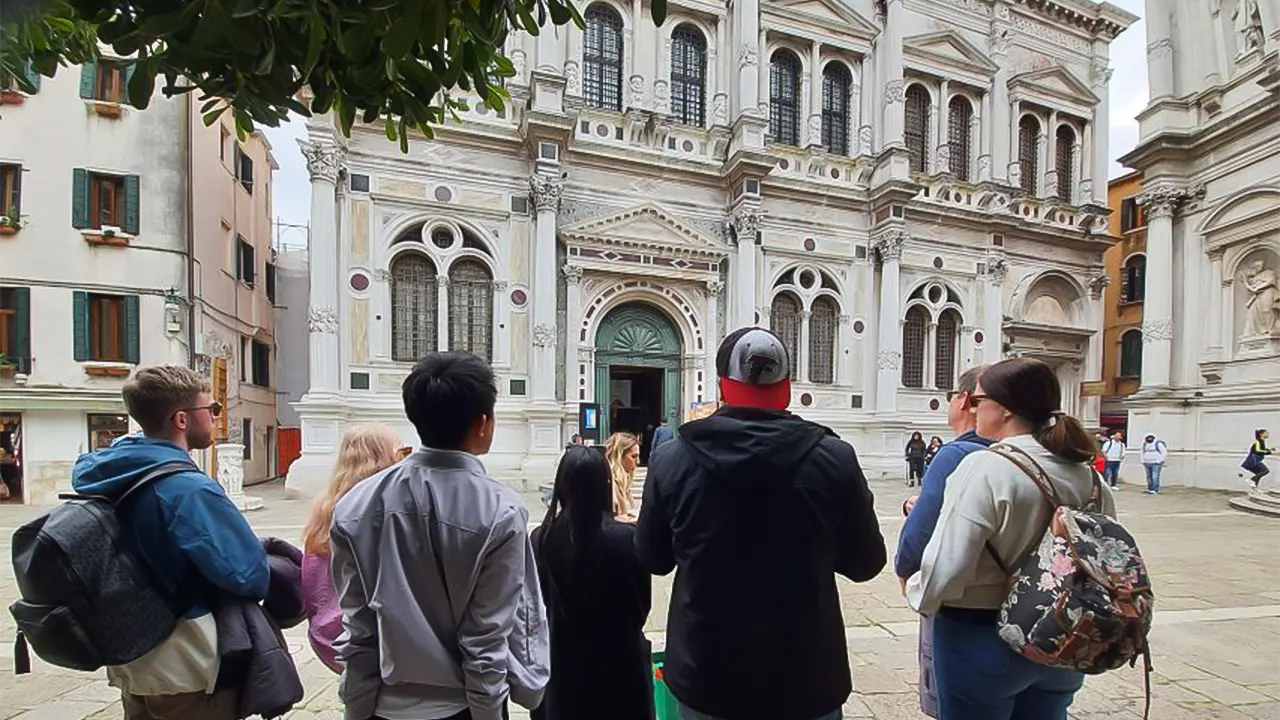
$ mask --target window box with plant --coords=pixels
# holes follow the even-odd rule
[[[5,215],[0,215],[0,236],[7,235],[14,235],[22,229],[21,217],[17,207],[9,209]]]
[[[127,99],[127,87],[134,68],[123,61],[101,59],[81,65],[80,95],[95,114],[103,118],[116,119],[121,118]]]
[[[17,374],[30,372],[30,287],[0,287],[0,376],[9,377]]]
[[[135,175],[114,175],[78,168],[73,171],[72,225],[81,231],[89,245],[127,246],[139,230],[140,178]]]
[[[0,351],[0,377],[12,377],[18,372],[18,366],[16,362],[10,360],[6,354]]]
[[[135,295],[109,295],[75,291],[73,295],[73,345],[74,359],[84,364],[86,374],[92,376],[127,377],[133,367],[139,363],[140,327],[140,297]]]

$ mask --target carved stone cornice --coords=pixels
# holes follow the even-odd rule
[[[1205,191],[1204,184],[1183,184],[1171,182],[1157,182],[1145,188],[1137,197],[1137,203],[1147,209],[1148,218],[1172,217],[1183,203],[1204,197]]]
[[[530,177],[530,186],[531,196],[538,211],[550,210],[554,212],[558,210],[563,192],[564,184],[561,178],[540,174],[535,174]]]
[[[336,184],[343,167],[345,152],[341,147],[333,144],[299,140],[298,144],[305,159],[310,178],[312,182],[319,180]]]

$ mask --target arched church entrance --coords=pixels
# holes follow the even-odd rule
[[[604,317],[596,333],[596,399],[604,416],[604,435],[622,431],[635,433],[643,438],[642,461],[646,463],[651,432],[666,417],[675,425],[679,417],[681,385],[680,371],[681,343],[678,331],[670,319],[655,306],[640,301],[617,306]]]

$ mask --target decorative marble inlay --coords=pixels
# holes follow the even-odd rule
[[[352,262],[358,264],[367,264],[369,260],[370,236],[370,203],[363,200],[357,200],[352,203],[351,225],[352,229],[352,242],[351,246]]]
[[[349,279],[349,284],[352,290],[361,293],[367,291],[370,285],[370,279],[368,275],[362,272],[354,272]]]
[[[370,337],[369,328],[369,301],[365,299],[352,300],[350,313],[351,325],[351,362],[358,364],[367,364],[369,360]]]

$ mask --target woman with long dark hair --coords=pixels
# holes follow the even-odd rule
[[[1029,472],[1042,468],[1064,505],[1086,507],[1097,494],[1099,511],[1115,517],[1114,497],[1091,467],[1097,444],[1078,421],[1061,410],[1062,393],[1057,377],[1047,364],[1030,358],[1015,358],[996,363],[983,372],[970,399],[979,436],[995,441],[994,451],[977,451],[966,456],[948,480],[939,520],[923,556],[921,568],[907,583],[907,600],[916,611],[933,618],[933,663],[941,720],[1067,720],[1068,709],[1085,679],[1080,672],[1038,664],[1014,652],[997,631],[998,611],[1009,593],[1009,577],[1001,567],[1016,567],[1040,541],[1053,513]]]
[[[911,436],[904,449],[904,453],[908,466],[908,475],[907,486],[911,487],[921,483],[925,469],[925,464],[927,452],[927,447],[921,432],[915,431]]]
[[[550,620],[552,676],[541,707],[534,714],[535,720],[650,720],[654,719],[651,649],[642,631],[651,607],[651,576],[641,566],[634,552],[634,525],[614,519],[614,485],[609,461],[600,453],[586,446],[569,447],[560,460],[547,515],[532,537],[541,585]]]

